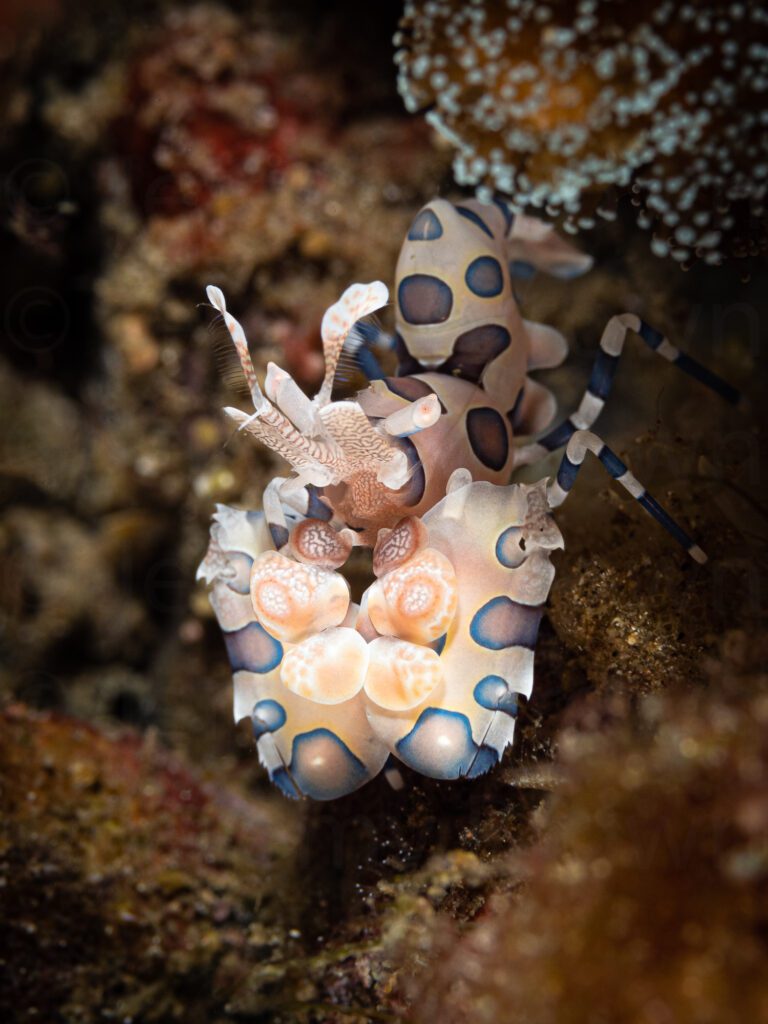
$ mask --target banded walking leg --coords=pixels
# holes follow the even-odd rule
[[[612,477],[626,489],[639,503],[681,546],[685,548],[694,560],[703,564],[707,559],[706,554],[648,492],[607,445],[594,433],[584,430],[577,430],[570,437],[556,477],[549,482],[547,489],[548,502],[551,508],[561,505],[571,489],[588,450],[597,457]]]
[[[516,465],[526,465],[534,462],[566,444],[575,431],[587,429],[594,424],[603,408],[611,388],[628,330],[638,334],[648,347],[709,388],[730,404],[738,407],[743,401],[740,392],[700,363],[676,348],[665,337],[634,314],[626,313],[612,317],[605,327],[600,342],[600,350],[593,366],[589,382],[578,409],[536,442],[520,447]]]

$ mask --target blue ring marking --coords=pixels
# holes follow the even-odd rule
[[[510,276],[519,280],[528,280],[534,277],[536,273],[536,267],[530,262],[523,260],[512,260],[508,266]]]
[[[303,794],[317,800],[335,799],[355,790],[370,778],[370,773],[364,764],[335,733],[326,728],[317,728],[308,732],[297,735],[293,740],[291,761],[287,769],[295,785]],[[323,761],[325,755],[326,763],[316,764],[318,760]]]
[[[426,708],[421,714],[408,734],[396,743],[397,754],[403,762],[422,774],[435,778],[452,779],[464,776],[471,768],[478,751],[478,746],[473,739],[469,719],[462,713],[435,708]],[[439,743],[440,738],[448,742]]]
[[[659,347],[664,339],[664,335],[646,323],[641,319],[639,333],[642,338],[651,348],[656,349]]]
[[[511,335],[507,328],[497,323],[487,323],[460,334],[454,343],[453,356],[462,356],[468,359],[481,360],[485,364],[500,354],[508,348],[511,342]]]
[[[731,404],[738,405],[742,399],[739,391],[716,374],[691,357],[684,353],[679,353],[673,362],[678,368],[714,391]]]
[[[492,256],[480,256],[470,263],[465,274],[465,281],[469,289],[476,295],[483,298],[490,298],[499,295],[503,288],[503,274],[499,261]]]
[[[270,780],[284,795],[290,799],[299,799],[302,795],[295,785],[287,771],[283,766],[274,770],[270,775]]]
[[[569,418],[557,426],[540,440],[539,443],[551,451],[566,445],[571,436],[574,434],[577,428]]]
[[[308,498],[307,517],[318,519],[327,522],[331,519],[333,514],[332,510],[320,497],[322,492],[316,485],[308,484],[306,488],[308,493]]]
[[[283,645],[268,633],[256,620],[233,632],[222,632],[233,673],[242,670],[263,674],[271,671],[279,665],[283,656]]]
[[[476,612],[470,624],[470,635],[479,646],[492,650],[501,650],[515,646],[524,647],[531,650],[535,648],[539,625],[543,612],[543,605],[526,605],[513,601],[508,597],[503,595],[491,599]]]
[[[473,452],[481,463],[492,470],[499,471],[503,469],[509,456],[509,444],[507,430],[503,417],[497,410],[489,407],[481,407],[468,410],[466,417],[466,432]]]
[[[287,717],[285,710],[281,704],[273,699],[263,699],[255,703],[251,715],[252,726],[254,735],[257,740],[266,733],[275,732],[284,725]]]
[[[596,358],[587,387],[588,391],[598,398],[605,399],[610,391],[619,361],[619,357],[601,350]]]
[[[470,209],[457,205],[455,208],[457,213],[471,222],[481,229],[489,238],[494,239],[494,235],[489,227],[477,213]]]
[[[508,234],[514,224],[515,216],[504,201],[498,198],[494,198],[493,202],[502,213],[505,219],[505,231]]]
[[[501,711],[515,718],[518,713],[518,694],[510,690],[508,682],[498,675],[488,675],[478,682],[474,688],[473,695],[478,704],[487,709]]]
[[[684,548],[689,549],[695,545],[694,541],[647,491],[637,498],[641,506],[675,538]]]
[[[410,227],[406,238],[413,241],[422,240],[433,240],[439,238],[443,235],[443,229],[440,221],[436,214],[430,209],[424,209],[417,214]]]
[[[511,340],[510,333],[503,325],[488,323],[464,332],[455,340],[451,356],[437,368],[437,372],[460,377],[476,383],[489,363],[509,347]]]
[[[564,454],[557,474],[557,482],[564,491],[570,490],[577,476],[581,463],[577,464],[571,461],[567,454]]]
[[[271,537],[276,549],[279,550],[287,544],[289,537],[289,532],[287,528],[279,524],[268,523],[268,526]]]
[[[425,274],[412,274],[402,279],[398,287],[398,304],[403,319],[408,323],[415,325],[431,325],[445,322],[450,315],[453,307],[453,295],[451,289],[445,282],[434,276]]]
[[[599,460],[605,467],[612,477],[616,479],[624,475],[627,471],[627,467],[607,446],[603,446],[598,456]]]
[[[236,593],[243,595],[250,594],[250,574],[254,559],[249,555],[240,551],[236,552],[227,552],[227,560],[230,567],[235,569],[235,576],[230,578],[222,578],[227,587]]]
[[[518,526],[511,526],[504,530],[497,539],[495,550],[496,557],[500,564],[510,569],[519,567],[527,557],[527,553],[521,549],[519,542],[522,537],[522,529]]]
[[[491,747],[484,744],[478,747],[478,751],[474,759],[465,776],[468,779],[474,779],[485,774],[498,764],[500,759],[498,752]]]

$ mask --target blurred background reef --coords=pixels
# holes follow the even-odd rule
[[[243,402],[231,385],[226,338],[203,302],[206,283],[220,284],[246,329],[260,373],[275,359],[312,392],[322,372],[318,322],[351,281],[392,280],[400,243],[416,210],[435,194],[459,196],[452,145],[398,94],[393,38],[402,12],[399,4],[232,2],[13,0],[0,11],[2,218],[0,252],[0,1021],[222,1024],[226,1022],[502,1021],[547,1024],[717,1024],[768,1019],[768,632],[765,367],[768,320],[764,222],[738,218],[723,263],[671,255],[668,229],[650,243],[647,190],[614,189],[610,218],[576,226],[596,268],[576,283],[537,278],[519,284],[524,316],[556,325],[572,342],[569,361],[546,378],[569,409],[583,390],[603,326],[612,313],[633,310],[748,394],[753,411],[737,413],[630,341],[599,431],[711,555],[699,568],[591,465],[558,519],[566,541],[538,646],[536,696],[523,710],[516,747],[492,775],[470,783],[439,783],[404,772],[406,788],[395,793],[383,778],[331,805],[293,804],[269,787],[246,726],[232,726],[229,667],[204,589],[193,582],[215,501],[255,508],[278,461],[232,433],[220,407]]]

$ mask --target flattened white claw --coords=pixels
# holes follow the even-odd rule
[[[412,709],[424,701],[443,680],[443,667],[435,650],[390,637],[379,637],[368,644],[369,662],[364,688],[366,695],[376,704],[385,710],[400,711]]]
[[[337,704],[351,699],[359,692],[365,679],[369,661],[368,646],[363,638],[356,630],[346,627],[337,627],[315,634],[287,652],[281,664],[281,681],[291,692],[320,704]]]
[[[316,632],[339,625],[346,616],[350,601],[349,587],[341,575],[315,566],[302,564],[278,552],[268,551],[255,560],[251,571],[250,586],[251,599],[257,619],[269,634],[281,641],[298,643]]]
[[[458,603],[458,586],[456,573],[449,559],[435,548],[424,548],[414,556],[376,581],[368,590],[368,612],[374,628],[381,634],[400,638],[421,644],[430,643],[446,633],[456,614]]]

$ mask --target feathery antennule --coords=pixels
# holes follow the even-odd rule
[[[393,334],[385,330],[376,315],[372,314],[355,322],[345,340],[338,366],[346,376],[342,376],[337,372],[337,379],[348,380],[356,372],[360,372],[370,381],[380,379],[386,376],[377,356],[395,349],[395,338]]]
[[[334,378],[334,390],[339,385],[347,385],[356,375],[364,372],[358,362],[357,355],[344,347],[339,357]]]
[[[218,287],[209,285],[206,289],[206,293],[210,302],[222,315],[234,343],[255,409],[259,411],[267,403],[259,385],[254,367],[251,359],[245,334],[241,324],[227,311],[226,302],[223,292]]]
[[[223,316],[233,340],[254,401],[255,411],[252,415],[228,406],[224,411],[238,426],[289,462],[301,482],[321,486],[337,483],[356,472],[374,469],[378,481],[394,491],[405,484],[411,471],[405,455],[390,439],[393,432],[405,435],[430,425],[439,414],[437,402],[417,402],[409,412],[399,418],[391,431],[381,431],[374,426],[356,401],[331,402],[331,389],[346,337],[355,323],[386,303],[389,292],[381,282],[352,285],[325,314],[321,329],[326,360],[325,379],[318,395],[311,402],[287,372],[270,362],[262,392],[258,384],[242,327],[227,311],[224,296],[220,289],[210,286],[207,290],[210,302]]]
[[[339,300],[326,311],[321,324],[321,332],[325,361],[325,374],[323,382],[315,400],[315,405],[320,408],[330,402],[336,370],[346,338],[357,321],[387,304],[389,294],[386,285],[379,281],[375,281],[368,284],[353,284],[344,292]]]
[[[335,445],[324,444],[306,437],[281,410],[272,405],[260,388],[248,349],[247,341],[241,325],[227,310],[223,292],[215,286],[209,286],[206,290],[210,302],[223,316],[238,353],[253,401],[255,412],[250,416],[240,410],[229,407],[224,412],[238,424],[238,428],[252,434],[268,447],[285,458],[297,470],[309,471],[312,482],[328,483],[329,471],[323,468],[338,462],[339,454]],[[275,392],[284,388],[288,374],[275,368],[270,379],[270,389]],[[288,404],[301,418],[302,406],[300,399],[292,391]]]
[[[200,303],[199,306],[208,306],[216,311],[218,315],[206,325],[219,377],[223,382],[226,388],[242,397],[249,396],[250,392],[236,351],[233,346],[231,336],[227,329],[226,334],[218,328],[223,322],[223,318],[217,308],[208,303]]]

